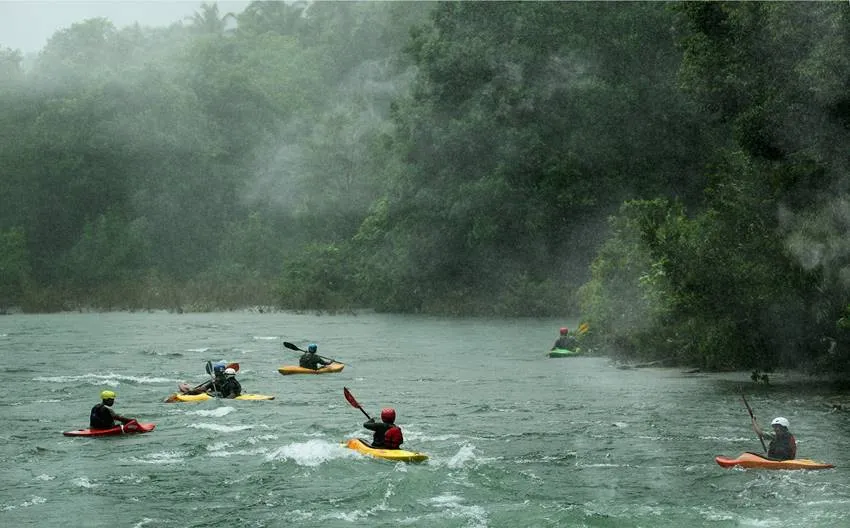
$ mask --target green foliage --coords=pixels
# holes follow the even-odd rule
[[[30,279],[30,272],[24,232],[19,228],[6,231],[0,231],[0,313],[4,313],[12,306],[19,306],[24,298]]]
[[[634,201],[625,203],[617,216],[611,218],[611,235],[600,249],[591,266],[592,278],[579,289],[582,312],[593,327],[597,346],[602,344],[628,356],[640,356],[647,346],[665,343],[666,323],[670,313],[669,285],[665,272],[665,261],[650,249],[665,239],[677,236],[673,228],[682,221],[682,206],[658,199],[651,201]]]
[[[317,244],[304,248],[300,253],[287,256],[284,261],[283,271],[278,285],[279,305],[284,308],[298,310],[321,309],[336,311],[359,307],[357,303],[354,276],[344,249],[333,245],[322,246]]]
[[[164,28],[117,28],[105,18],[82,21],[54,34],[32,67],[24,70],[19,52],[0,51],[0,310],[129,309],[210,310],[271,303],[290,309],[340,310],[363,306],[388,311],[529,316],[580,315],[592,323],[597,347],[633,358],[664,358],[720,369],[746,367],[762,373],[781,365],[850,372],[850,333],[846,323],[850,290],[846,143],[850,140],[850,59],[847,55],[850,13],[844,3],[800,3],[348,2],[253,2],[241,13],[227,14],[206,2],[188,22]]]
[[[113,214],[99,215],[96,220],[86,225],[78,242],[69,252],[67,265],[75,285],[83,289],[89,289],[103,283],[122,282],[143,274],[150,266],[150,247],[147,227],[143,219],[129,223]]]

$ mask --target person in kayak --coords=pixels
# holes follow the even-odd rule
[[[299,361],[299,366],[303,368],[309,368],[307,369],[317,370],[322,367],[330,364],[331,362],[326,361],[317,354],[317,344],[309,344],[306,352],[301,357]]]
[[[240,396],[242,391],[241,384],[235,379],[236,371],[232,368],[226,368],[224,371],[224,382],[220,384],[216,383],[218,397],[231,399]]]
[[[577,340],[575,336],[569,335],[569,331],[567,327],[561,327],[560,330],[560,335],[554,344],[551,350],[560,349],[575,350],[577,347]]]
[[[215,388],[223,384],[226,379],[224,373],[226,366],[225,362],[220,362],[213,365],[213,378],[209,379],[193,388],[182,392],[185,394],[193,395],[205,393],[215,393]]]
[[[790,423],[785,417],[776,417],[771,423],[773,434],[763,432],[754,419],[752,422],[753,428],[757,435],[762,438],[768,438],[770,442],[768,447],[767,458],[777,460],[791,460],[796,458],[796,438],[789,432]]]
[[[377,422],[372,418],[363,424],[365,428],[374,431],[373,438],[371,445],[375,448],[390,449],[399,449],[404,440],[400,426],[395,425],[396,413],[394,409],[390,408],[386,408],[381,411],[381,422]]]
[[[100,394],[102,401],[91,408],[90,417],[90,429],[110,429],[114,427],[116,421],[126,424],[131,422],[135,423],[136,419],[127,418],[118,414],[111,408],[114,403],[116,393],[110,390],[103,390]]]

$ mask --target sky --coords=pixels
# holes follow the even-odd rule
[[[195,13],[200,8],[201,0],[102,0],[0,0],[0,48],[10,48],[19,50],[26,54],[40,51],[46,44],[47,40],[58,30],[70,27],[74,23],[90,18],[103,17],[108,18],[119,28],[137,23],[143,26],[167,26]],[[242,12],[250,1],[217,1],[220,13],[235,12]]]

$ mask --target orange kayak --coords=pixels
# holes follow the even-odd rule
[[[815,461],[810,459],[796,459],[779,461],[769,459],[757,454],[747,452],[740,455],[736,458],[729,458],[721,455],[715,458],[716,462],[722,467],[729,468],[736,466],[751,469],[790,470],[813,470],[834,468],[833,464]]]

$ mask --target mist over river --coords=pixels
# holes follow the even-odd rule
[[[848,413],[832,412],[826,402],[837,395],[824,385],[784,383],[781,373],[767,386],[751,384],[748,373],[686,374],[680,369],[622,369],[605,357],[546,358],[560,326],[577,327],[576,321],[520,319],[459,319],[371,314],[335,316],[307,314],[246,312],[183,314],[137,313],[14,315],[0,317],[0,353],[5,371],[0,389],[0,527],[349,527],[372,526],[456,527],[677,527],[698,526],[809,527],[850,525],[850,481],[847,477]],[[737,389],[742,385],[762,425],[778,414],[787,417],[798,440],[798,456],[833,462],[837,469],[821,471],[752,471],[720,469],[713,457],[761,449]],[[339,445],[348,438],[368,435],[361,425],[366,418],[343,398],[346,385],[370,415],[379,415],[381,407],[395,406],[407,447],[431,456],[424,464],[397,464],[364,456]],[[275,395],[274,401],[215,400],[198,403],[163,403],[179,382],[201,383],[207,360],[240,362],[239,380],[245,392]],[[158,425],[153,433],[96,439],[63,437],[63,431],[87,427],[89,411],[105,387],[117,391],[116,412]],[[347,363],[341,374],[281,376],[277,367],[297,364],[299,354],[281,346],[285,340],[303,347],[315,341],[319,354]]]

